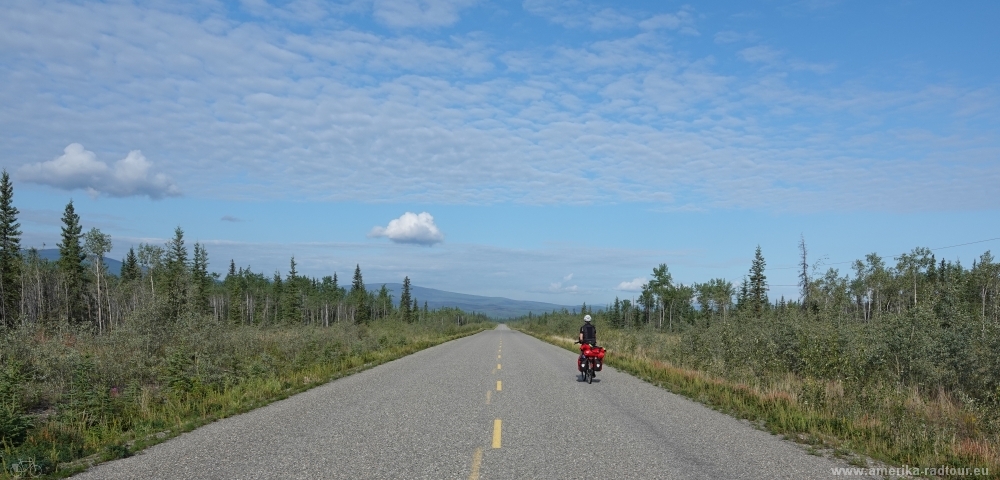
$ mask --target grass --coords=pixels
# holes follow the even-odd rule
[[[603,329],[601,343],[608,348],[607,364],[654,384],[707,405],[717,410],[748,421],[773,433],[807,445],[809,454],[829,452],[855,465],[868,466],[868,459],[899,466],[938,467],[943,466],[988,468],[994,477],[1000,476],[1000,442],[995,411],[958,399],[942,389],[932,391],[875,381],[860,383],[818,379],[791,373],[749,374],[734,367],[725,374],[710,373],[703,370],[678,366],[668,358],[682,336],[648,331]],[[572,339],[553,334],[554,328],[529,322],[509,324],[514,328],[571,351],[577,351]]]
[[[96,463],[124,457],[208,423],[266,405],[330,381],[493,326],[486,323],[446,326],[437,322],[410,324],[386,320],[364,325],[335,324],[331,327],[278,327],[228,326],[190,322],[165,328],[137,323],[103,336],[68,328],[52,331],[25,328],[6,333],[0,340],[0,359],[6,373],[0,377],[0,401],[13,413],[8,416],[29,422],[27,428],[0,430],[0,479],[37,477],[60,478],[77,473]]]

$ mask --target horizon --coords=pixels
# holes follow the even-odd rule
[[[1000,248],[995,190],[1000,178],[1000,68],[993,59],[999,40],[1000,3],[980,1],[948,5],[788,0],[758,5],[528,0],[512,4],[472,0],[341,2],[142,3],[11,2],[0,6],[0,139],[5,147],[3,166],[12,176],[24,248],[56,248],[63,207],[72,199],[85,231],[95,227],[112,236],[111,258],[121,259],[132,245],[165,243],[180,225],[189,249],[198,241],[208,248],[210,271],[225,275],[231,260],[258,273],[286,272],[293,255],[303,276],[350,275],[357,264],[373,283],[400,283],[405,275],[424,288],[569,306],[635,298],[655,266],[666,263],[676,282],[690,284],[721,278],[739,285],[759,244],[766,261],[770,300],[798,298],[799,239],[804,238],[816,276],[832,267],[849,276],[852,262],[874,251],[887,260],[918,247],[932,248],[937,258],[971,265],[983,252]]]

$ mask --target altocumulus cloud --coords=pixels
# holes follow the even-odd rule
[[[140,196],[144,195],[154,199],[181,195],[179,190],[167,175],[152,172],[152,163],[138,150],[130,151],[128,155],[111,166],[97,159],[96,153],[86,150],[80,143],[72,143],[65,148],[62,155],[50,161],[23,165],[18,171],[20,178],[26,181],[68,190],[84,189],[93,196],[103,194],[117,197]]]
[[[433,216],[426,212],[415,214],[411,212],[406,212],[401,217],[390,221],[386,227],[375,226],[367,236],[372,237],[385,237],[396,243],[407,243],[425,245],[431,245],[442,242],[444,237],[434,222]]]

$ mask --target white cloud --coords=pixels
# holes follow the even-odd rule
[[[406,212],[401,217],[390,221],[386,227],[375,226],[369,233],[369,237],[385,237],[396,243],[407,243],[425,245],[432,245],[443,241],[444,237],[434,222],[433,216],[426,212],[415,214],[411,212]]]
[[[10,52],[0,73],[0,131],[7,166],[13,174],[22,166],[41,181],[90,189],[96,174],[108,195],[128,194],[129,189],[112,189],[114,165],[83,157],[68,166],[78,174],[43,177],[36,162],[51,155],[44,145],[53,138],[85,138],[107,151],[125,152],[141,144],[189,195],[216,198],[464,204],[597,204],[650,203],[664,209],[758,208],[778,211],[963,209],[990,204],[1000,172],[995,161],[1000,144],[991,130],[1000,94],[990,85],[936,85],[931,77],[912,76],[898,86],[845,72],[820,84],[795,75],[828,71],[832,66],[795,60],[779,45],[735,54],[764,68],[735,67],[720,57],[734,54],[688,47],[667,38],[685,27],[679,12],[608,11],[583,2],[525,2],[525,8],[582,28],[593,28],[592,17],[647,19],[650,29],[605,30],[589,39],[584,31],[556,43],[507,41],[504,22],[522,13],[496,14],[485,31],[400,34],[349,22],[374,3],[353,2],[350,16],[330,13],[302,29],[288,22],[310,21],[312,8],[325,2],[281,2],[299,20],[269,21],[234,16],[213,4],[55,3],[43,9],[21,2],[0,2],[0,52]],[[427,3],[425,10],[448,20],[461,9]],[[133,156],[123,173],[144,168]],[[262,18],[284,18],[280,12],[261,11]]]
[[[734,31],[729,30],[717,32],[714,36],[714,41],[718,44],[725,44],[756,40],[757,36],[750,33],[741,33]]]
[[[411,27],[430,28],[448,26],[458,22],[460,10],[475,5],[476,0],[375,0],[373,6],[373,15],[379,22],[392,27],[400,27],[407,28]]]
[[[575,284],[573,285],[564,285],[571,281],[574,275],[571,273],[563,277],[561,281],[557,282],[550,283],[548,290],[548,293],[576,293],[580,291],[579,286]]]
[[[762,45],[756,45],[758,46],[749,47],[744,49],[739,52],[740,57],[749,62],[754,63],[775,64],[782,58],[782,53],[768,46]]]
[[[94,196],[102,194],[118,197],[145,196],[156,199],[166,196],[177,196],[181,192],[165,174],[152,172],[152,162],[146,159],[139,150],[133,150],[124,158],[118,161],[111,167],[99,160],[93,152],[86,150],[80,143],[74,143],[67,146],[62,155],[50,161],[23,165],[18,170],[19,177],[25,181],[47,185],[66,190],[84,189]]]
[[[642,287],[647,283],[647,280],[641,277],[637,277],[631,281],[624,281],[620,283],[615,289],[620,291],[624,291],[635,292],[641,291]]]
[[[759,63],[773,67],[784,67],[791,70],[808,71],[818,74],[827,74],[836,67],[830,63],[816,63],[793,59],[786,59],[784,53],[768,46],[764,45],[756,45],[758,46],[748,47],[738,52],[739,56],[746,61],[752,63]],[[718,44],[718,34],[716,40]]]

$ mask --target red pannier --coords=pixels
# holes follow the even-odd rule
[[[581,353],[589,359],[595,359],[595,371],[601,371],[603,367],[603,361],[606,351],[605,347],[593,346],[585,343],[580,346]],[[583,370],[582,359],[578,359],[578,368],[581,372]]]

